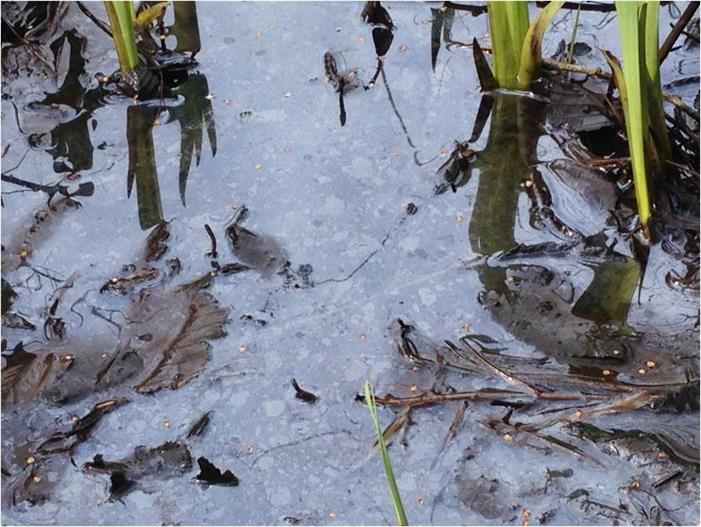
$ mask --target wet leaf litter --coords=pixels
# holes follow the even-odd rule
[[[698,406],[694,322],[693,296],[698,280],[693,208],[677,186],[668,192],[674,220],[663,225],[664,247],[652,247],[644,270],[629,241],[633,224],[625,157],[617,146],[615,120],[601,115],[607,103],[566,81],[549,108],[534,151],[524,134],[509,134],[502,115],[529,117],[522,104],[510,107],[498,93],[473,98],[470,37],[484,34],[484,18],[448,5],[424,8],[372,2],[365,7],[329,6],[323,17],[311,8],[304,15],[324,32],[312,38],[315,53],[295,58],[300,71],[285,70],[277,36],[292,37],[289,7],[234,6],[243,31],[231,38],[216,30],[204,42],[200,66],[181,87],[180,110],[128,113],[115,97],[53,131],[52,101],[31,108],[52,124],[42,130],[11,86],[23,130],[40,129],[23,164],[3,174],[3,213],[10,233],[3,249],[3,425],[14,442],[3,454],[3,490],[11,489],[16,502],[3,512],[35,521],[56,506],[85,515],[75,496],[100,500],[106,522],[147,519],[156,523],[215,521],[211,508],[228,515],[216,521],[322,523],[332,518],[380,523],[387,504],[379,492],[359,511],[362,483],[380,484],[375,457],[358,469],[357,460],[373,449],[364,407],[350,401],[366,375],[377,381],[379,413],[418,523],[650,521],[680,523],[697,486],[698,435],[693,432]],[[131,119],[130,135],[147,123],[153,152],[140,152],[161,174],[128,170],[122,135],[107,132],[106,121]],[[623,316],[671,293],[677,294],[664,324]],[[214,48],[248,58],[223,81],[208,62]],[[94,100],[84,76],[71,74],[57,101]],[[92,52],[73,36],[64,37],[60,48],[73,56],[71,70],[92,70],[75,56]],[[575,63],[595,59],[589,40],[573,47]],[[97,145],[88,158],[66,129]],[[17,164],[24,152],[12,144],[5,167]],[[572,16],[553,31],[568,40]],[[636,297],[630,307],[615,299],[632,289]],[[32,435],[22,430],[31,408]],[[470,120],[478,107],[484,111],[470,131]],[[265,79],[248,99],[252,79]],[[336,65],[326,68],[325,50],[329,50]],[[666,326],[684,330],[673,336],[659,329]],[[209,8],[198,6],[201,25]],[[311,111],[321,99],[326,111]],[[29,137],[9,129],[10,137]]]

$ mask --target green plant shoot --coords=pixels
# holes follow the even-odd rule
[[[529,24],[527,3],[522,1],[503,1],[489,0],[488,5],[488,16],[493,56],[494,73],[499,87],[509,89],[516,89],[518,85],[518,75],[522,45],[528,31]]]
[[[522,90],[527,90],[532,82],[539,72],[541,61],[541,43],[546,29],[555,14],[563,4],[564,0],[550,1],[547,6],[541,10],[537,18],[529,28],[525,36],[521,49],[520,61],[518,73],[518,88]]]
[[[113,40],[117,53],[118,59],[122,73],[126,74],[133,70],[138,65],[139,61],[135,36],[133,26],[135,19],[134,7],[132,0],[126,1],[105,1],[105,6],[112,30]]]
[[[398,524],[406,527],[408,523],[396,482],[380,425],[373,390],[370,381],[366,380],[364,385],[365,401],[368,407],[370,414],[377,436],[377,440],[394,508]]]
[[[605,53],[618,89],[623,109],[633,172],[636,199],[640,221],[648,238],[651,213],[648,175],[661,172],[665,160],[670,159],[671,151],[665,125],[659,69],[658,48],[659,1],[618,1],[616,3],[621,41],[623,65],[610,53]]]
[[[527,1],[505,1],[491,0],[487,2],[489,24],[492,47],[494,74],[499,87],[507,89],[527,90],[539,71],[541,60],[541,42],[545,31],[553,16],[565,1],[552,1],[542,10],[533,24],[529,25],[528,8]]]

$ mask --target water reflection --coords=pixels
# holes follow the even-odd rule
[[[180,128],[180,158],[178,174],[180,199],[185,207],[187,184],[194,155],[196,167],[200,162],[205,128],[212,155],[216,155],[217,143],[216,128],[207,79],[203,74],[189,72],[196,64],[192,59],[201,49],[201,45],[196,6],[194,2],[179,2],[174,4],[174,24],[164,29],[166,35],[175,36],[176,42],[172,51],[165,48],[165,39],[158,48],[153,42],[155,56],[163,73],[161,81],[179,101],[155,106],[145,103],[127,108],[127,139],[129,147],[129,168],[127,180],[127,191],[129,196],[136,180],[140,227],[147,229],[164,221],[158,176],[156,169],[153,136],[153,126],[159,121],[163,111],[168,112],[167,124],[177,120]]]
[[[135,180],[136,182],[139,223],[142,229],[148,229],[160,223],[164,220],[155,159],[155,151],[153,139],[153,128],[161,111],[159,107],[146,104],[140,104],[127,107],[127,138],[129,146],[129,166],[127,176],[127,196],[130,197]]]
[[[159,122],[164,111],[168,114],[168,122],[178,121],[180,128],[181,144],[179,170],[179,191],[182,204],[186,205],[186,191],[193,155],[196,165],[200,164],[205,128],[213,157],[216,153],[217,143],[215,123],[211,101],[207,97],[209,89],[206,77],[201,74],[192,74],[184,84],[174,91],[183,98],[178,105],[165,107],[148,103],[133,105],[127,108],[127,139],[129,147],[129,165],[127,177],[127,195],[130,196],[135,182],[136,186],[140,225],[142,229],[148,229],[164,221],[162,202],[155,159],[155,147],[153,137],[153,129]]]
[[[196,2],[192,1],[181,1],[173,3],[174,17],[174,23],[167,28],[167,34],[176,37],[176,45],[174,51],[179,53],[186,52],[190,52],[192,59],[201,49],[201,45],[199,27],[196,6]]]
[[[152,39],[143,41],[144,46],[151,54],[148,62],[159,71],[159,93],[168,94],[170,98],[130,105],[126,109],[127,140],[129,148],[129,166],[127,176],[127,196],[130,197],[135,182],[139,221],[142,230],[163,222],[164,216],[155,158],[156,146],[153,139],[153,128],[165,113],[164,123],[178,122],[182,144],[178,174],[180,199],[185,206],[187,185],[193,159],[197,167],[201,160],[204,131],[207,136],[212,156],[216,155],[217,146],[216,127],[207,78],[202,73],[190,71],[198,64],[192,59],[201,49],[196,7],[194,2],[179,2],[174,5],[174,23],[163,30],[164,34],[176,40],[171,51]],[[56,38],[50,45],[56,63],[67,46],[69,59],[64,80],[56,92],[50,93],[29,107],[38,111],[52,107],[69,108],[75,111],[75,117],[65,122],[60,122],[49,133],[35,133],[29,136],[29,143],[35,148],[43,148],[54,159],[53,168],[56,173],[75,175],[93,168],[94,147],[89,133],[99,124],[93,116],[97,110],[108,103],[109,88],[101,82],[89,89],[84,85],[86,77],[86,61],[83,55],[86,39],[73,29]]]
[[[31,108],[39,110],[43,107],[58,106],[65,106],[75,110],[76,117],[68,121],[57,124],[49,134],[50,138],[49,145],[45,150],[54,158],[53,168],[56,173],[76,173],[91,169],[93,165],[93,148],[88,127],[95,111],[105,104],[106,93],[101,85],[87,90],[82,81],[86,74],[83,54],[86,38],[72,30],[63,34],[50,45],[55,57],[59,56],[67,43],[69,50],[69,62],[65,78],[56,92],[47,94],[43,100],[32,104]],[[30,145],[41,145],[46,134],[38,133],[30,135],[29,140]]]
[[[384,60],[391,47],[394,37],[395,27],[388,11],[378,2],[370,2],[366,3],[361,15],[364,21],[373,27],[372,34],[377,62],[376,70],[366,89],[374,87],[377,77],[381,74],[384,87],[387,93],[390,104],[399,122],[407,142],[412,149],[416,150],[416,147],[411,138],[405,123],[399,111],[392,95],[384,66]]]
[[[384,59],[391,47],[393,40],[395,27],[389,14],[380,2],[367,2],[361,14],[361,16],[365,22],[373,27],[372,35],[377,61],[376,71],[372,78],[368,84],[369,88],[373,86],[383,68]]]
[[[432,70],[435,71],[439,52],[441,48],[441,43],[445,44],[446,49],[450,49],[453,46],[468,47],[466,43],[454,40],[452,36],[452,31],[455,18],[455,9],[448,6],[444,6],[440,8],[431,8],[431,56]]]
[[[217,146],[216,128],[211,100],[208,98],[209,90],[207,79],[203,74],[198,73],[189,76],[188,80],[175,91],[178,95],[183,97],[183,101],[180,105],[168,108],[169,122],[177,121],[180,126],[181,142],[179,172],[179,190],[182,203],[186,205],[186,188],[193,155],[194,154],[197,167],[200,163],[203,140],[203,127],[206,131],[213,158],[216,154]]]
[[[608,211],[593,226],[596,232],[583,234],[560,218],[558,205],[564,201],[560,195],[569,189],[562,180],[551,177],[546,181],[542,173],[551,170],[538,159],[537,144],[544,131],[545,105],[537,100],[506,94],[486,95],[482,106],[492,111],[486,147],[476,152],[467,143],[458,145],[441,172],[444,182],[437,189],[438,194],[450,187],[455,192],[474,177],[478,178],[475,203],[469,226],[469,238],[473,251],[490,257],[487,263],[478,268],[478,276],[484,287],[479,299],[498,322],[520,340],[527,342],[547,354],[571,364],[599,360],[610,368],[611,361],[621,366],[630,359],[629,352],[636,342],[627,340],[632,333],[626,324],[630,307],[640,276],[640,263],[633,258],[614,250],[615,244],[621,240],[614,231],[606,226]],[[596,201],[595,195],[575,194],[582,202],[577,204],[580,215],[587,212],[587,200]],[[476,121],[471,141],[478,140],[486,118],[483,111]],[[534,231],[535,241],[520,244],[516,233]],[[587,185],[587,177],[582,177],[575,185]],[[594,186],[592,194],[610,189]],[[528,214],[524,214],[523,202],[529,203]]]

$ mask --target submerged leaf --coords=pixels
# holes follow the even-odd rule
[[[89,413],[76,421],[70,430],[58,432],[54,434],[37,448],[37,452],[43,455],[70,452],[80,443],[84,441],[99,422],[103,416],[129,401],[124,398],[117,398],[98,402]]]
[[[403,428],[409,423],[409,418],[411,411],[411,406],[407,406],[402,411],[397,414],[393,420],[385,429],[382,434],[382,438],[385,444],[389,444],[390,440]],[[379,437],[373,444],[373,448],[377,448],[379,445]]]
[[[208,340],[224,336],[223,326],[228,317],[228,310],[221,307],[211,295],[200,290],[209,280],[209,274],[202,279],[179,287],[157,291],[153,288],[140,291],[127,313],[128,324],[122,328],[120,342],[106,340],[88,345],[83,341],[72,338],[58,345],[36,344],[26,351],[20,344],[11,355],[5,355],[5,366],[2,371],[2,406],[31,402],[38,398],[44,398],[56,403],[63,403],[96,391],[128,382],[136,382],[135,389],[144,394],[165,387],[176,389],[197,375],[210,356]],[[105,366],[106,351],[116,346],[116,350]]]
[[[212,412],[208,411],[199,418],[190,428],[188,432],[187,437],[188,438],[196,437],[202,435],[204,431],[207,427],[209,423]]]
[[[268,279],[273,273],[277,273],[288,261],[286,252],[273,237],[250,231],[241,225],[246,218],[248,209],[243,205],[238,211],[235,217],[227,226],[225,232],[230,244],[233,253],[239,261],[249,268],[255,270]]]
[[[319,397],[312,393],[301,388],[295,379],[291,379],[291,383],[295,391],[295,397],[305,402],[310,403],[314,403]]]
[[[199,290],[199,282],[164,291],[142,290],[126,318],[133,322],[123,330],[121,343],[113,358],[98,377],[99,385],[106,387],[133,379],[138,379],[135,389],[142,393],[149,393],[164,387],[176,389],[197,375],[210,356],[208,340],[224,336],[223,326],[228,317],[228,310],[221,307],[212,295]]]
[[[383,7],[379,1],[367,1],[361,14],[361,18],[367,23],[373,25],[380,25],[385,26],[390,29],[394,28],[392,20],[387,10]]]
[[[2,278],[2,295],[1,304],[2,314],[4,315],[11,307],[18,295],[8,281]]]
[[[74,357],[68,354],[50,353],[31,353],[26,351],[20,342],[12,354],[6,357],[6,364],[2,371],[2,407],[13,404],[28,402],[38,398],[47,396],[60,381],[64,375],[73,365]]]
[[[27,222],[29,226],[25,229],[21,228],[13,231],[7,238],[3,237],[2,265],[5,270],[12,268],[30,259],[35,251],[50,238],[55,228],[62,222],[66,212],[77,210],[83,205],[67,196],[52,205],[45,205],[32,215],[31,220]]]
[[[232,486],[236,486],[239,484],[239,480],[228,468],[224,473],[204,457],[200,457],[197,461],[200,468],[200,472],[196,477],[197,482],[210,485]]]
[[[105,473],[110,475],[110,501],[118,500],[130,492],[139,488],[144,488],[148,489],[155,480],[169,479],[182,475],[192,468],[192,457],[189,450],[184,444],[176,442],[167,442],[157,447],[149,449],[143,446],[136,447],[133,454],[118,461],[106,461],[101,454],[94,456],[93,461],[85,464],[83,468],[87,472]]]
[[[60,483],[60,475],[68,465],[68,455],[72,454],[76,446],[86,440],[103,417],[110,412],[125,403],[126,399],[118,398],[98,402],[87,415],[77,420],[69,430],[55,432],[36,447],[35,436],[36,430],[32,431],[27,443],[15,441],[9,454],[10,447],[3,447],[3,455],[20,462],[23,467],[27,464],[28,457],[32,459],[30,471],[22,470],[15,476],[5,480],[5,458],[3,458],[3,491],[11,495],[14,502],[26,501],[32,504],[37,504],[50,499],[55,487]],[[34,427],[38,421],[33,419]],[[48,426],[55,426],[52,422]],[[3,427],[7,424],[4,420]]]

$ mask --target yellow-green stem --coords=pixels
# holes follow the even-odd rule
[[[529,26],[527,3],[522,1],[503,1],[491,0],[487,2],[490,35],[492,45],[495,77],[500,88],[516,89],[518,85],[518,73],[522,46]]]
[[[105,1],[105,6],[112,30],[113,39],[119,62],[121,71],[126,74],[136,68],[139,62],[135,36],[133,28],[135,17],[133,2],[130,0],[125,1]]]

